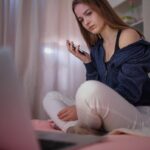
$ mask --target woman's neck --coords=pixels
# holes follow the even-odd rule
[[[114,40],[115,39],[118,31],[117,29],[113,29],[106,25],[103,29],[101,33],[100,34],[103,39],[105,43],[111,43],[113,39]]]

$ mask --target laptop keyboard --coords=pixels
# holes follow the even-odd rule
[[[41,139],[40,138],[39,143],[41,147],[41,150],[60,150],[68,147],[71,146],[76,145],[74,143],[66,142],[57,141],[49,140],[45,140]]]

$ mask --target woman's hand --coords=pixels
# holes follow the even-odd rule
[[[78,58],[84,63],[90,63],[91,62],[91,58],[89,54],[88,53],[84,51],[85,52],[80,52],[80,45],[79,45],[75,47],[73,42],[71,42],[68,40],[67,39],[66,44],[68,49],[72,54]]]
[[[58,118],[64,121],[73,121],[79,119],[77,117],[77,113],[75,105],[71,106],[69,106],[65,108],[58,113]]]

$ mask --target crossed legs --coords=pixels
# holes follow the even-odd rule
[[[56,123],[59,128],[66,132],[69,127],[75,126],[79,126],[83,128],[93,129],[94,130],[98,130],[103,126],[108,131],[112,131],[113,129],[120,128],[127,128],[131,129],[140,128],[144,125],[145,121],[143,116],[138,109],[129,103],[121,96],[116,92],[104,84],[97,81],[85,81],[78,89],[76,95],[76,102],[75,100],[78,117],[78,121],[70,121],[66,122],[61,120],[57,117],[58,112],[64,108],[68,105],[72,105],[65,102],[67,102],[68,101],[66,97],[57,92],[51,92],[45,97],[43,102],[44,108],[47,113],[52,120]]]

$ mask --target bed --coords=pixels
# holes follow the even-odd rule
[[[125,129],[117,129],[119,130],[114,130],[114,131],[106,135],[104,140],[96,143],[95,144],[82,147],[79,149],[78,150],[115,150],[150,150],[150,134],[149,136],[150,130],[148,129],[144,130],[142,133],[138,131],[133,131]],[[39,131],[54,132],[62,132],[61,130],[57,128],[55,124],[50,120],[38,120],[34,119],[33,121],[32,119],[32,124],[35,131]]]

